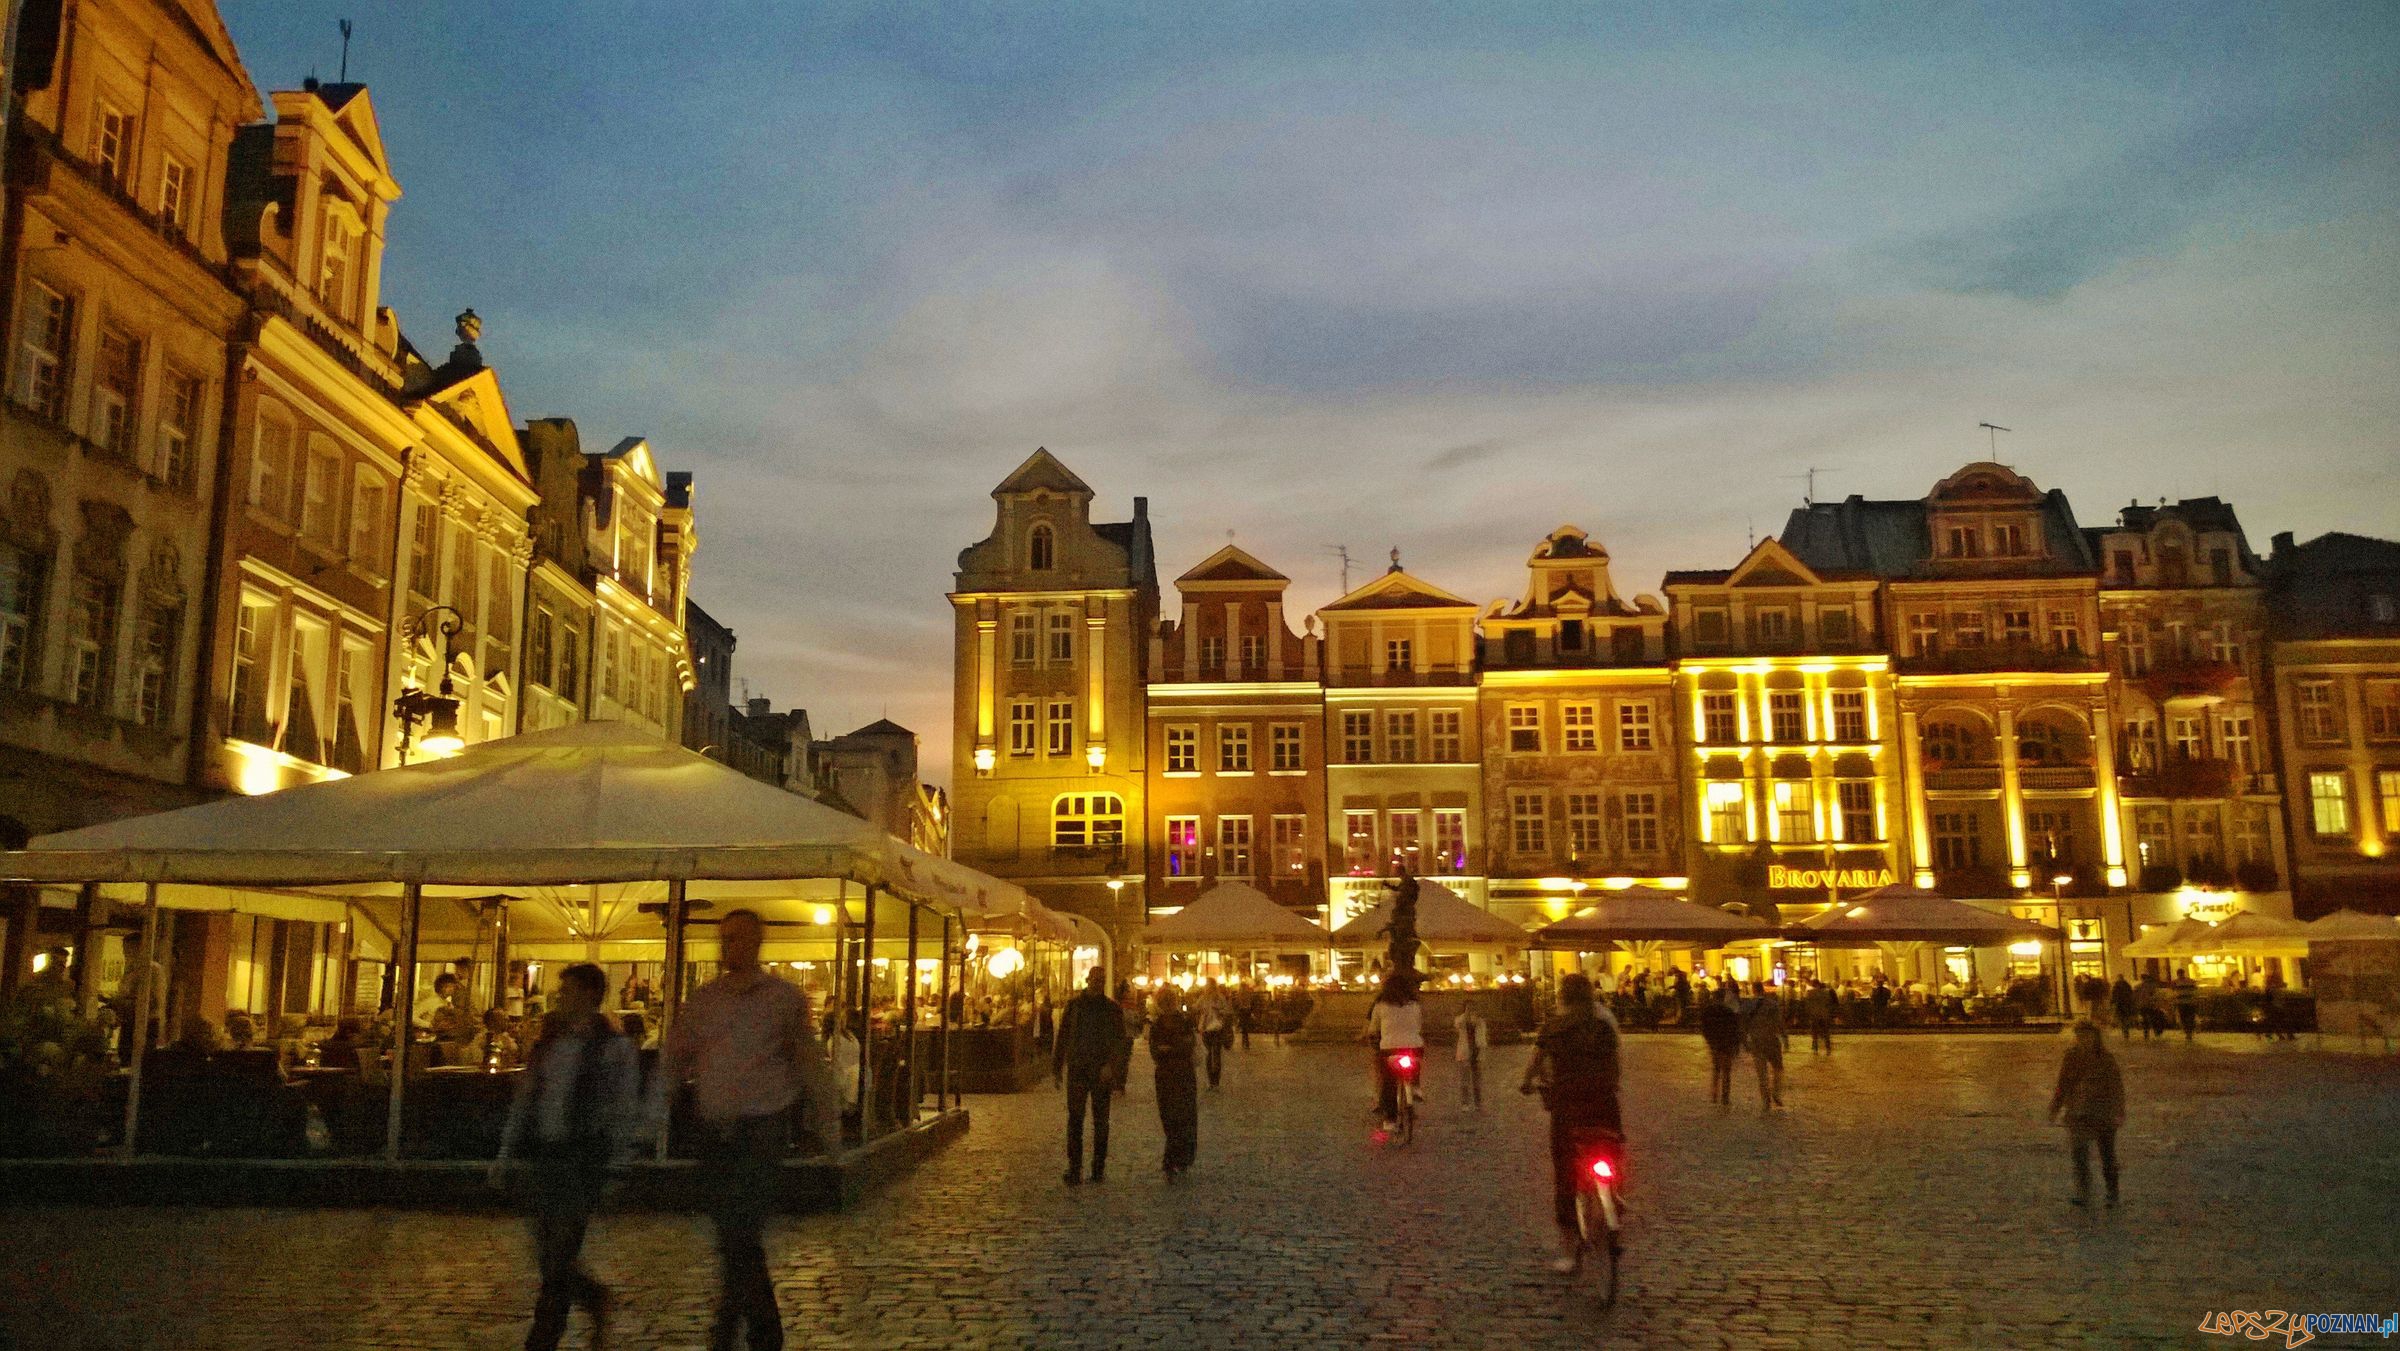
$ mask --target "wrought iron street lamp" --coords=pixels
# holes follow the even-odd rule
[[[427,753],[443,757],[460,751],[465,745],[459,726],[460,699],[456,695],[451,674],[457,639],[464,628],[464,616],[452,606],[438,605],[423,611],[406,631],[413,641],[438,636],[441,676],[436,693],[413,687],[403,690],[394,698],[393,713],[401,728],[398,746],[401,764],[408,764],[412,744],[420,744]],[[419,724],[425,724],[426,731],[420,742],[414,735]]]

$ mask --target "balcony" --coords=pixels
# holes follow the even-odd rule
[[[2020,771],[2020,787],[2030,791],[2048,791],[2090,789],[2095,785],[2095,772],[2091,765],[2044,765],[2023,767]]]
[[[2162,705],[2174,701],[2197,702],[2222,702],[2243,678],[2243,670],[2233,663],[2203,659],[2180,659],[2155,665],[2138,683],[2155,702]]]
[[[1996,765],[1945,765],[1928,763],[1923,776],[1927,791],[1997,791],[2001,785],[2001,769]]]
[[[1329,683],[1341,688],[1465,687],[1475,683],[1472,669],[1460,667],[1420,670],[1342,671]]]
[[[1894,669],[1903,674],[1950,674],[2024,672],[2053,673],[2091,673],[2102,669],[2096,656],[2078,651],[2059,651],[2020,642],[1946,648],[1933,654],[1895,658]]]
[[[2212,799],[2228,797],[2240,791],[2260,791],[2250,787],[2254,780],[2273,776],[2244,776],[2235,762],[2220,759],[2174,757],[2154,769],[2129,775],[2125,778],[2124,793],[2129,797],[2175,800]]]

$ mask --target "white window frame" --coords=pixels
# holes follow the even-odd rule
[[[1548,795],[1538,790],[1514,790],[1509,793],[1509,812],[1511,852],[1520,856],[1546,856],[1549,852],[1547,831],[1548,823]]]
[[[1199,817],[1195,815],[1168,815],[1163,820],[1163,861],[1164,875],[1168,881],[1196,880],[1201,874],[1199,838]]]
[[[1581,859],[1599,858],[1606,854],[1606,831],[1603,794],[1596,791],[1571,791],[1564,794],[1565,818],[1567,830],[1567,846],[1570,856]]]
[[[1030,698],[1019,698],[1010,700],[1008,722],[1009,732],[1008,753],[1011,757],[1026,758],[1035,755],[1039,736],[1037,701]]]
[[[1464,760],[1463,747],[1465,718],[1462,710],[1455,708],[1437,708],[1430,711],[1430,760],[1434,763],[1458,763]]]
[[[2353,815],[2350,802],[2350,776],[2346,770],[2317,770],[2308,772],[2311,833],[2316,838],[2322,840],[2347,838],[2351,834]]]
[[[1222,815],[1216,818],[1216,874],[1222,878],[1247,879],[1253,876],[1254,817],[1247,815]]]
[[[1411,708],[1387,709],[1385,719],[1385,761],[1391,763],[1417,763],[1420,750],[1418,710]]]
[[[1044,748],[1047,755],[1053,758],[1069,758],[1075,754],[1075,700],[1053,698],[1045,701],[1044,716]]]
[[[1618,749],[1622,752],[1645,752],[1654,750],[1656,745],[1656,712],[1654,703],[1647,700],[1620,700],[1617,705],[1618,719]]]
[[[1562,750],[1567,753],[1597,753],[1601,750],[1598,726],[1598,703],[1590,701],[1569,701],[1561,704]]]
[[[1542,754],[1545,750],[1545,739],[1541,705],[1534,703],[1511,703],[1505,707],[1504,720],[1507,750],[1511,754]]]
[[[1194,775],[1198,774],[1197,752],[1199,729],[1196,724],[1175,724],[1165,728],[1165,772],[1172,775]]]
[[[1302,724],[1294,722],[1283,722],[1270,725],[1270,771],[1277,773],[1301,772],[1306,768],[1305,745],[1305,732]]]
[[[1659,794],[1646,789],[1623,792],[1621,800],[1627,854],[1638,857],[1655,856],[1661,848]]]
[[[1217,773],[1227,775],[1253,773],[1251,724],[1236,722],[1218,723],[1216,729]]]

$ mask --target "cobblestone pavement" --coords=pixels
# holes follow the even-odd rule
[[[1367,1070],[1362,1051],[1267,1046],[1231,1055],[1224,1091],[1204,1095],[1200,1166],[1176,1186],[1157,1175],[1158,1131],[1143,1060],[1120,1115],[1107,1185],[1063,1188],[1054,1092],[972,1100],[974,1129],[920,1172],[845,1214],[784,1223],[770,1247],[795,1346],[1367,1346],[2228,1344],[2193,1331],[2209,1310],[2390,1311],[2400,1294],[2400,1062],[2223,1038],[2124,1049],[2132,1117],[2123,1139],[2128,1204],[2114,1212],[2070,1209],[2062,1133],[2041,1121],[2061,1039],[2023,1036],[1850,1038],[1826,1059],[1794,1046],[1784,1114],[1761,1115],[1746,1063],[1733,1110],[1704,1103],[1704,1054],[1689,1037],[1634,1038],[1627,1051],[1632,1247],[1620,1303],[1604,1310],[1587,1286],[1548,1274],[1547,1184],[1538,1104],[1508,1092],[1527,1052],[1496,1050],[1487,1111],[1459,1111],[1452,1065],[1436,1053],[1430,1118],[1413,1150],[1377,1153],[1366,1145]],[[411,1213],[0,1209],[0,1344],[28,1348],[505,1348],[520,1344],[529,1300],[526,1244],[509,1220]],[[620,1293],[619,1348],[700,1346],[713,1293],[705,1226],[678,1216],[604,1217],[591,1256]]]

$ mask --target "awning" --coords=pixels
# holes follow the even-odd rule
[[[1441,884],[1420,879],[1417,906],[1418,939],[1429,947],[1482,946],[1520,948],[1528,944],[1528,935],[1522,927],[1479,909]],[[1396,902],[1396,894],[1388,891],[1376,905],[1335,930],[1332,941],[1338,946],[1361,946],[1385,937]]]
[[[1564,951],[1601,951],[1614,942],[1655,942],[1685,944],[1706,948],[1740,940],[1772,937],[1774,931],[1761,920],[1692,902],[1667,892],[1639,886],[1602,893],[1595,904],[1534,932],[1533,946]]]
[[[2345,941],[2400,942],[2400,917],[2370,914],[2344,908],[2304,925],[2306,937],[2311,941]]]
[[[1896,886],[1885,887],[1829,908],[1786,929],[1787,935],[1825,947],[1867,947],[1890,942],[1938,943],[1947,946],[1999,946],[2030,939],[2056,939],[2058,931],[2037,922],[1985,909],[1930,890]]]
[[[1175,914],[1150,924],[1141,935],[1143,945],[1155,948],[1208,949],[1234,951],[1252,949],[1320,949],[1329,942],[1325,929],[1288,909],[1254,887],[1238,882],[1223,882],[1205,892]]]

